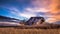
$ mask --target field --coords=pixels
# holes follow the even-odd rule
[[[10,27],[5,27],[7,28],[1,27],[0,28],[0,34],[60,34],[60,28],[56,29],[21,29]]]

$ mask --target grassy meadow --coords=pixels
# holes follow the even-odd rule
[[[58,29],[21,29],[10,27],[3,28],[5,27],[1,28],[0,29],[0,34],[60,34],[60,28]]]

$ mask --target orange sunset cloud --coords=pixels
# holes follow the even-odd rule
[[[46,15],[51,15],[51,17],[48,18],[47,20],[47,22],[56,22],[56,21],[60,21],[60,0],[33,0],[32,5],[35,6],[35,8],[37,8],[37,9],[42,9],[42,8],[50,11],[42,11],[42,12],[46,12]],[[37,12],[39,12],[37,11]],[[41,12],[41,11],[40,11]],[[47,17],[47,16],[46,16]]]

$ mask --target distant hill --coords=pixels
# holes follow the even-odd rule
[[[0,16],[0,26],[15,26],[19,25],[20,21],[19,19],[12,18],[4,16]]]
[[[53,24],[60,24],[60,21],[57,21]]]
[[[0,14],[0,21],[5,21],[12,22],[16,21],[14,22],[19,21],[21,20],[17,19],[4,16],[1,16]]]
[[[4,16],[0,16],[0,19],[8,19],[19,20],[17,19],[8,17]]]

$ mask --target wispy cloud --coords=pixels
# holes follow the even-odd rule
[[[9,8],[10,12],[11,13],[18,16],[23,17],[29,18],[33,16],[35,16],[35,14],[30,12],[26,10],[22,11],[22,12],[16,8]]]
[[[10,12],[15,15],[19,16],[19,17],[26,17],[26,18],[34,17],[34,16],[42,16],[44,17],[47,18],[46,20],[46,22],[50,22],[51,24],[52,22],[56,22],[57,21],[60,20],[60,14],[59,13],[50,13],[49,10],[46,9],[41,9],[41,8],[40,9],[35,9],[35,8],[25,8],[23,12],[20,12],[20,10],[17,9],[17,8],[12,8],[12,9],[10,9],[11,11]],[[41,12],[45,14],[41,15]],[[41,10],[40,9],[41,9]],[[47,18],[48,17],[48,18]]]
[[[47,18],[46,21],[47,22],[51,22],[49,23],[55,22],[60,20],[60,9],[58,7],[60,6],[58,2],[58,0],[31,0],[30,5],[29,7],[29,4],[27,8],[26,6],[23,11],[20,11],[18,8],[14,7],[11,8],[11,6],[9,9],[11,13],[20,17],[24,17],[29,18],[35,16],[44,16],[42,17]]]
[[[42,16],[46,16],[47,17],[49,16],[49,18],[47,18],[47,22],[53,23],[52,22],[60,21],[60,14],[59,14],[60,13],[60,9],[58,10],[57,8],[60,6],[60,4],[59,4],[59,0],[32,0],[32,2],[31,2],[31,6],[34,6],[34,8],[36,8],[37,9],[37,12],[44,12],[46,14]],[[42,8],[44,9],[43,11]],[[46,8],[47,10],[45,10]],[[41,10],[40,9],[41,9]],[[42,10],[42,11],[41,10]],[[47,16],[46,15],[47,15]]]

